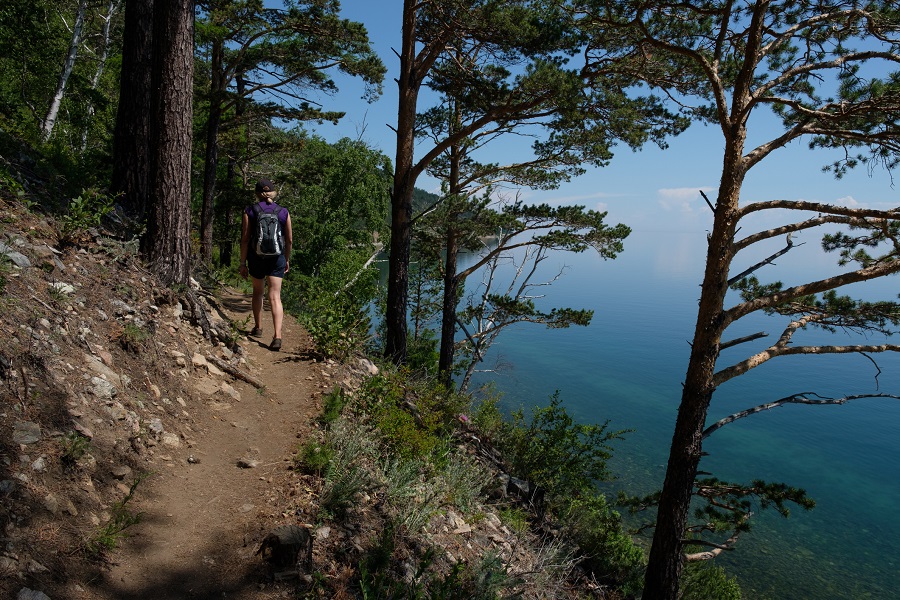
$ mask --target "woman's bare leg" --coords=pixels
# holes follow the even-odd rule
[[[281,299],[282,278],[278,277],[268,276],[268,294],[273,321],[274,329],[274,334],[273,339],[280,339],[282,335],[283,309]]]

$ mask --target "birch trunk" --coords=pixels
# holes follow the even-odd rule
[[[81,40],[86,9],[86,0],[80,0],[78,7],[69,48],[59,81],[47,114],[43,122],[41,135],[44,142],[48,141],[54,128],[67,85],[68,80],[73,70]]]

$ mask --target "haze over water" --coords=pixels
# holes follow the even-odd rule
[[[548,274],[567,264],[567,273],[545,291],[544,305],[595,309],[592,325],[552,331],[525,323],[503,333],[483,364],[492,368],[498,360],[509,366],[502,371],[477,375],[472,387],[493,380],[504,394],[505,407],[544,405],[557,389],[567,409],[577,420],[601,423],[609,419],[611,429],[635,429],[617,446],[612,465],[620,480],[609,487],[640,495],[661,487],[692,337],[705,258],[704,233],[637,230],[626,241],[626,251],[613,261],[601,261],[594,253],[558,255]],[[701,469],[725,480],[748,482],[758,478],[804,488],[818,504],[810,513],[796,507],[788,520],[770,511],[756,514],[753,530],[741,538],[736,550],[720,560],[740,581],[747,598],[798,599],[894,599],[900,586],[900,463],[895,459],[900,442],[900,401],[891,399],[860,399],[841,406],[788,405],[736,421],[707,438]],[[881,369],[859,354],[781,357],[721,386],[714,397],[708,423],[740,410],[800,392],[813,392],[832,397],[864,393],[900,393],[900,357],[891,354],[871,355]],[[807,247],[799,247],[770,267],[757,273],[761,281],[782,280],[786,286],[835,273],[835,256],[823,256],[815,239],[809,236]],[[770,337],[724,351],[719,362],[720,369],[770,345],[781,333],[787,320],[759,314],[747,318],[728,329],[726,340],[764,330]],[[896,276],[847,289],[867,299],[897,299],[900,282]],[[831,334],[810,330],[797,333],[794,344],[831,343],[862,343],[843,332]],[[750,266],[760,258],[740,255],[735,268]],[[885,342],[884,336],[870,336],[867,343]],[[784,245],[779,239],[764,254]]]

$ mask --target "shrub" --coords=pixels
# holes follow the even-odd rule
[[[601,425],[576,424],[562,406],[558,392],[553,395],[549,406],[534,409],[530,423],[526,423],[522,409],[513,414],[512,422],[505,424],[498,442],[505,455],[512,465],[514,474],[531,482],[544,489],[549,496],[559,498],[577,497],[582,494],[593,495],[595,482],[611,479],[606,463],[613,453],[609,442],[621,438],[626,431],[607,431],[608,422]]]
[[[126,530],[132,526],[141,522],[144,513],[132,513],[126,505],[132,500],[137,486],[150,474],[145,474],[134,481],[125,497],[111,506],[111,517],[109,521],[98,529],[92,536],[85,541],[84,546],[87,551],[94,555],[100,555],[107,551],[115,549],[118,544],[119,539],[127,535]]]
[[[61,459],[63,466],[71,468],[90,450],[90,439],[74,431],[71,431],[61,438],[62,450]]]
[[[681,600],[740,600],[743,595],[735,577],[731,579],[723,568],[704,562],[689,562],[685,567],[681,580]]]
[[[99,226],[103,217],[112,210],[114,203],[113,198],[96,190],[85,188],[79,196],[70,200],[66,212],[60,219],[62,238],[63,243],[75,243],[81,235],[91,228]]]
[[[439,384],[424,380],[414,382],[408,378],[408,371],[394,372],[384,370],[376,377],[369,378],[359,394],[357,407],[377,429],[390,450],[408,458],[421,457],[446,458],[446,454],[437,452],[446,447],[446,441],[455,426],[460,415],[468,405],[468,399],[459,394],[449,392]]]
[[[586,565],[599,580],[620,587],[626,593],[632,593],[640,589],[644,568],[644,557],[643,552],[623,529],[620,515],[609,507],[603,494],[596,493],[591,496],[585,496],[569,501],[562,511],[563,518],[568,534],[586,557]]]
[[[300,314],[301,320],[314,341],[319,352],[327,356],[342,360],[363,348],[369,336],[370,320],[367,308],[377,289],[377,269],[360,270],[368,257],[358,251],[346,250],[331,254],[328,261],[320,270],[315,277],[303,276],[297,284],[284,288],[284,302],[287,310]]]
[[[334,450],[325,444],[310,440],[303,444],[293,458],[294,468],[299,468],[309,473],[319,476],[326,472],[332,461],[334,456]]]
[[[327,425],[336,421],[340,416],[343,409],[347,402],[346,396],[343,390],[340,386],[336,386],[328,394],[323,397],[323,412],[319,419],[322,424]]]

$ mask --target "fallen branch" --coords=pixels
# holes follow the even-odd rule
[[[259,389],[266,387],[263,383],[249,374],[218,358],[208,354],[205,358],[219,368],[235,377],[244,381]]]

